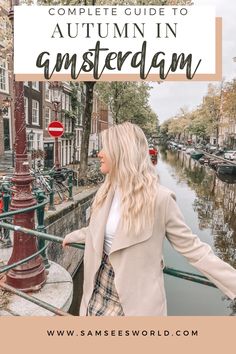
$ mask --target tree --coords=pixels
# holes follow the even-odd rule
[[[203,102],[201,107],[202,115],[204,116],[205,122],[207,127],[206,130],[208,134],[214,133],[216,136],[216,144],[218,144],[219,132],[219,126],[221,111],[221,101],[222,83],[219,88],[219,86],[215,86],[209,83],[208,87],[208,91],[207,95],[203,98]]]
[[[224,89],[223,92],[223,110],[224,114],[236,122],[236,79],[234,79],[230,82],[225,83]]]
[[[168,119],[161,124],[160,129],[160,137],[161,141],[165,142],[164,143],[169,139],[173,138],[173,137],[170,132],[169,129],[169,127],[172,122],[172,120],[175,118],[170,118]]]
[[[129,121],[138,125],[144,130],[147,135],[150,135],[157,132],[157,116],[152,110],[149,104],[149,92],[151,88],[149,84],[142,82],[143,83],[131,82],[99,82],[96,87],[97,92],[101,98],[109,107],[112,113],[113,119],[116,124],[121,123],[125,121]]]
[[[85,176],[86,174],[87,169],[88,155],[89,141],[91,129],[91,121],[93,106],[93,98],[94,88],[95,82],[84,82],[86,88],[85,97],[85,107],[83,117],[83,131],[81,145],[80,167],[80,176]]]
[[[207,122],[207,120],[204,116],[204,114],[201,109],[202,108],[199,108],[192,112],[191,119],[188,129],[189,129],[190,134],[192,134],[196,136],[205,140],[207,139],[208,127],[209,122]]]

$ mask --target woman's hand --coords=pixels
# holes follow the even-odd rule
[[[79,230],[75,230],[65,236],[64,240],[62,242],[62,246],[64,249],[67,245],[68,247],[70,243],[85,243],[86,236],[86,232],[88,228],[89,227],[86,227]]]
[[[62,246],[64,248],[69,245],[70,242],[66,239],[66,237],[63,239]]]

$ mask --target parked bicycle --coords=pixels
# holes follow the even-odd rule
[[[90,164],[88,164],[88,168],[86,176],[87,177],[81,178],[78,181],[78,185],[82,186],[89,185],[97,185],[103,182],[104,182],[105,177],[104,176],[100,171],[99,163],[95,162],[90,162]]]
[[[55,170],[53,169],[48,172],[45,174],[43,170],[40,169],[30,170],[31,175],[34,177],[33,186],[33,190],[35,190],[39,188],[43,190],[47,196],[48,195],[52,192],[52,189],[50,183],[51,178],[53,178],[53,190],[59,197],[62,202],[64,199],[68,199],[69,195],[69,188],[66,184],[65,182],[68,178],[69,172],[64,168],[65,169],[61,169]]]

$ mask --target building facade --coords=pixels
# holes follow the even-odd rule
[[[30,159],[31,157],[32,165],[35,167],[40,161],[44,159],[43,148],[43,83],[36,81],[30,82],[26,81],[24,84],[24,100],[25,116],[26,128],[27,146]]]
[[[3,144],[0,144],[0,156],[2,156],[7,152],[11,152],[13,148],[14,134],[14,128],[12,123],[13,107],[13,101],[11,101],[11,97],[13,97],[13,93],[12,82],[11,78],[13,69],[11,52],[9,52],[10,48],[9,36],[11,32],[11,26],[8,19],[9,2],[2,0],[0,4],[0,140]],[[6,108],[6,100],[8,100],[8,105]]]
[[[94,150],[99,151],[101,148],[101,132],[106,129],[107,129],[113,125],[113,121],[111,112],[109,109],[108,105],[103,102],[99,97],[96,91],[94,93],[93,104],[93,108],[91,126],[91,131],[89,145],[89,150],[88,152],[90,156]]]

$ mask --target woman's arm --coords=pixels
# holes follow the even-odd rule
[[[76,230],[66,235],[63,241],[62,246],[64,247],[70,243],[85,243],[86,238],[86,234],[88,230],[88,227],[85,227],[78,230]]]
[[[179,252],[186,257],[190,264],[191,264],[200,271],[208,278],[229,297],[232,299],[236,298],[236,270],[227,263],[223,261],[214,254],[210,246],[200,240],[198,236],[193,234],[190,228],[186,225],[182,214],[175,200],[174,194],[170,193],[168,197],[166,208],[166,236],[174,248]]]

